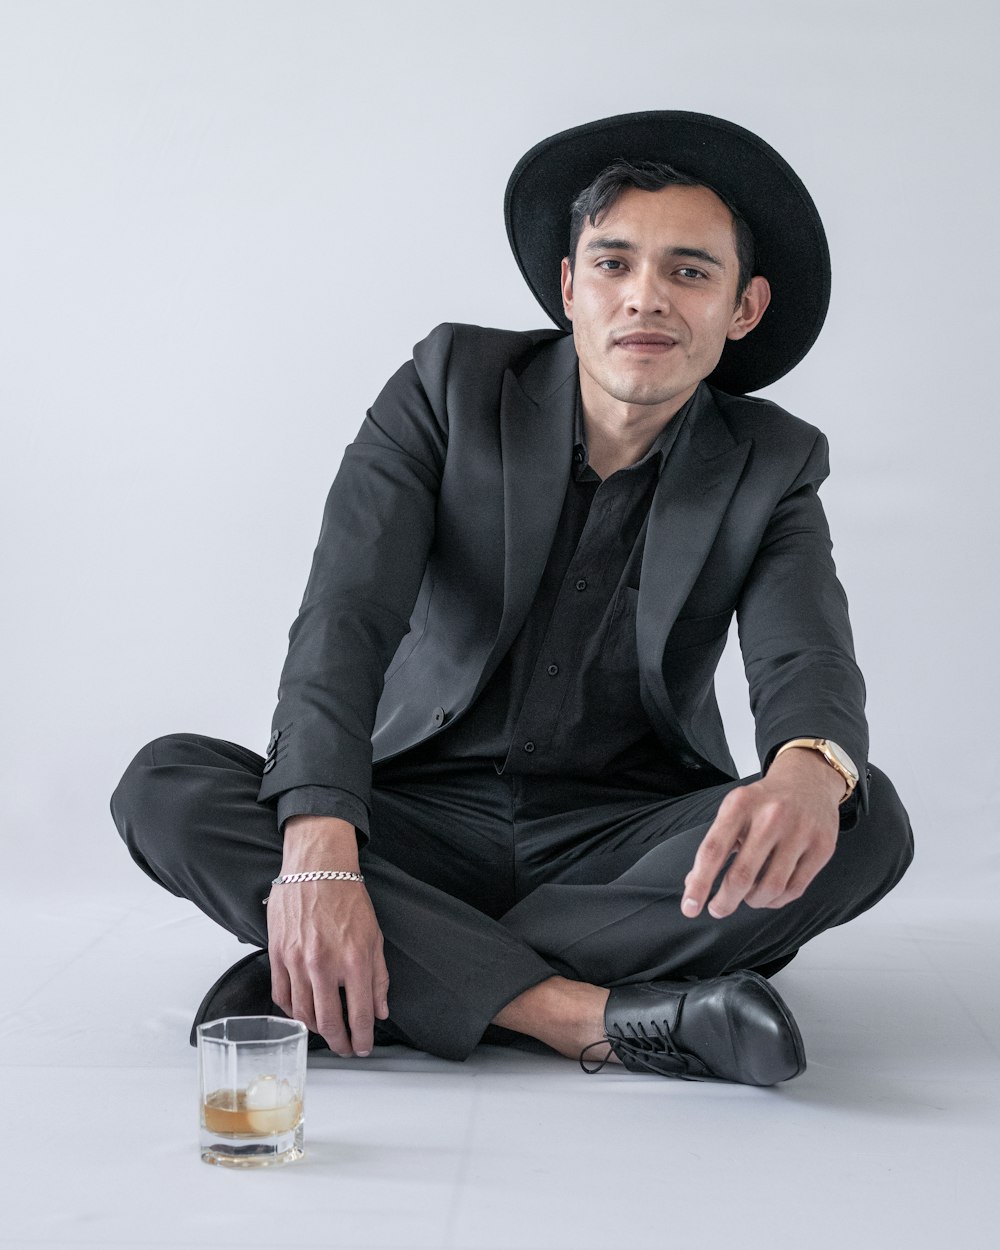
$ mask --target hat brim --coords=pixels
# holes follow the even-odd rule
[[[563,310],[560,280],[561,261],[568,251],[571,204],[580,192],[615,158],[662,161],[716,189],[740,210],[754,234],[757,252],[756,272],[769,280],[773,299],[759,325],[742,340],[728,341],[709,382],[728,393],[741,394],[764,388],[784,375],[805,356],[818,336],[828,308],[830,292],[830,257],[822,222],[806,187],[782,157],[759,137],[733,123],[707,115],[681,111],[649,111],[603,119],[559,133],[540,142],[520,159],[508,182],[505,198],[505,222],[513,254],[532,292],[553,321],[566,330],[572,327]]]

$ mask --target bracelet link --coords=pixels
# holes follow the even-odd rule
[[[364,876],[360,873],[338,870],[317,870],[311,871],[280,875],[271,881],[271,886],[320,880],[338,880],[364,883]],[[262,903],[266,906],[269,896],[262,899]]]

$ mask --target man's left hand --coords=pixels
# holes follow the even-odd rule
[[[777,909],[800,897],[834,853],[839,829],[839,804],[844,796],[844,781],[818,752],[803,747],[784,751],[761,780],[732,790],[721,804],[716,818],[701,843],[691,871],[686,878],[681,910],[690,919],[701,913],[717,876],[732,854],[733,858],[718,890],[708,903],[708,913],[718,919],[729,915],[743,902],[752,907]]]

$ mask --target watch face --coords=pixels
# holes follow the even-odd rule
[[[856,766],[848,754],[834,742],[827,740],[826,745],[830,752],[837,760],[853,777],[857,781],[859,774]]]

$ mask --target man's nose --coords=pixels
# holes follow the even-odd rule
[[[629,289],[626,294],[628,310],[639,315],[644,315],[669,311],[669,295],[667,283],[654,266],[640,266],[633,270]]]

